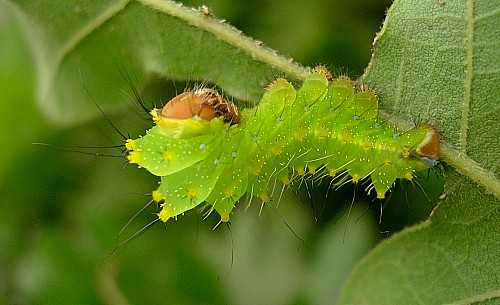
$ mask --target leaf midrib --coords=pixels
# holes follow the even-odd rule
[[[467,9],[466,16],[467,27],[466,28],[467,33],[466,34],[467,39],[466,46],[466,69],[464,89],[464,98],[462,106],[462,115],[460,130],[460,141],[459,139],[461,153],[467,154],[467,140],[469,124],[469,116],[470,106],[473,75],[474,38],[474,5],[473,0],[468,0],[466,4]]]
[[[130,2],[130,0],[119,0],[113,3],[93,19],[86,24],[77,32],[70,36],[70,39],[64,43],[57,54],[54,58],[51,71],[48,77],[50,80],[44,88],[42,88],[41,97],[44,101],[46,97],[50,92],[53,83],[54,83],[63,61],[80,43],[94,31],[101,26],[107,21],[112,18],[125,8]]]
[[[249,55],[256,60],[267,63],[273,67],[278,69],[290,76],[299,79],[305,79],[310,70],[294,62],[289,58],[283,57],[273,50],[262,46],[252,39],[241,34],[241,32],[235,28],[230,26],[222,20],[209,16],[203,16],[201,13],[197,14],[193,14],[192,9],[189,9],[182,5],[169,0],[137,0],[141,3],[156,10],[185,21],[189,24],[201,29],[214,35],[219,39],[235,47]]]
[[[248,54],[256,60],[267,63],[273,67],[285,72],[289,76],[299,79],[304,79],[309,72],[309,69],[298,64],[289,59],[277,54],[274,50],[265,47],[259,46],[257,42],[241,34],[241,32],[222,21],[211,16],[207,17],[201,14],[194,14],[192,10],[179,3],[167,0],[138,0],[139,3],[158,11],[185,21],[189,24],[210,33],[229,44]],[[73,34],[69,40],[64,43],[62,47],[54,58],[52,67],[52,72],[49,77],[50,81],[41,96],[45,97],[54,81],[64,59],[87,37],[94,31],[125,9],[128,4],[132,2],[131,0],[119,0],[108,7],[85,25],[77,32]]]

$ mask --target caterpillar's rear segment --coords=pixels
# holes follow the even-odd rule
[[[436,165],[439,157],[439,134],[432,125],[422,125],[405,132],[398,132],[378,117],[378,100],[373,90],[355,92],[353,85],[347,77],[341,77],[329,82],[329,72],[323,68],[316,68],[306,79],[298,91],[284,79],[277,79],[268,87],[257,109],[245,109],[240,113],[234,104],[225,100],[213,90],[207,89],[183,93],[174,98],[160,110],[152,110],[152,114],[156,125],[141,138],[127,141],[129,163],[135,163],[161,178],[160,187],[152,194],[155,200],[162,203],[162,209],[158,215],[161,221],[165,221],[206,202],[221,215],[221,221],[227,222],[236,203],[246,192],[265,201],[269,201],[268,188],[275,181],[290,183],[294,176],[324,170],[333,177],[346,171],[355,183],[367,178],[372,180],[368,190],[375,189],[378,198],[384,198],[397,178],[412,180],[416,171],[424,170]]]

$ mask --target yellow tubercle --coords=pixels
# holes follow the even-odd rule
[[[269,202],[270,200],[269,196],[267,195],[269,194],[264,194],[259,196],[261,200],[265,203]]]
[[[385,192],[377,191],[377,198],[380,199],[384,199],[385,197]]]
[[[262,170],[258,167],[253,167],[255,168],[249,168],[250,173],[251,173],[256,176],[259,176],[261,171]]]
[[[296,171],[297,175],[302,176],[306,175],[305,174],[305,172],[304,168],[298,168],[294,171]]]
[[[171,161],[174,157],[174,153],[172,151],[168,150],[166,150],[163,154],[163,158],[168,161]]]
[[[194,199],[196,196],[198,192],[198,190],[193,188],[189,188],[187,191],[187,195],[189,199]]]
[[[220,214],[221,218],[221,221],[226,223],[230,221],[230,219],[229,212],[224,212]]]
[[[226,195],[226,198],[232,198],[234,194],[234,187],[232,187],[228,189],[227,188],[224,192],[225,197]]]
[[[150,115],[152,116],[154,122],[157,123],[160,119],[159,112],[161,111],[156,108],[154,108],[150,111]]]
[[[407,158],[411,156],[411,154],[409,150],[405,150],[405,148],[402,153],[403,158]]]
[[[128,156],[127,157],[129,163],[134,164],[134,163],[137,164],[139,163],[140,157],[139,153],[135,151],[130,151]]]
[[[283,178],[281,181],[285,186],[290,185],[291,182],[289,178],[287,177]]]
[[[160,202],[165,199],[164,198],[160,191],[158,189],[152,192],[152,197],[155,202]]]
[[[132,151],[134,150],[134,146],[135,140],[129,139],[127,139],[125,143],[125,146],[128,151]]]
[[[311,73],[317,73],[322,74],[329,80],[333,79],[332,78],[332,76],[328,69],[324,66],[323,65],[319,65],[315,67]]]
[[[274,148],[274,155],[277,156],[281,156],[281,155],[283,151],[282,147],[278,146],[279,147]]]
[[[168,222],[166,221],[172,217],[172,215],[164,208],[158,213],[157,214],[158,218],[163,222]]]

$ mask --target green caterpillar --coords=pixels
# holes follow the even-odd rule
[[[154,108],[151,113],[156,124],[141,138],[127,140],[128,160],[146,169],[154,175],[161,177],[160,187],[153,192],[153,199],[162,205],[157,217],[164,222],[205,202],[221,215],[221,222],[228,222],[234,206],[245,193],[258,197],[264,202],[269,202],[268,187],[276,181],[289,185],[296,177],[318,173],[335,177],[342,175],[344,180],[350,179],[353,183],[370,178],[371,182],[367,188],[368,192],[375,190],[378,198],[384,198],[397,178],[412,180],[415,172],[428,169],[436,165],[439,158],[439,134],[433,126],[426,124],[404,132],[399,132],[394,126],[390,126],[378,116],[378,100],[373,90],[356,91],[350,80],[344,75],[330,82],[329,72],[323,67],[317,67],[307,77],[298,91],[286,79],[279,78],[270,84],[257,107],[245,109],[240,113],[234,104],[226,101],[213,90],[203,89],[178,95],[160,110]]]

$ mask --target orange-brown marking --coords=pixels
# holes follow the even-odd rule
[[[423,126],[428,130],[426,136],[419,147],[417,149],[418,154],[431,159],[438,160],[440,156],[440,136],[436,128],[428,123]]]
[[[159,114],[163,117],[174,119],[189,119],[196,115],[200,117],[201,119],[209,121],[217,117],[223,117],[225,123],[235,124],[239,123],[241,117],[237,107],[234,103],[227,101],[214,90],[206,88],[202,88],[193,92],[189,91],[180,94],[171,99],[161,110]]]

